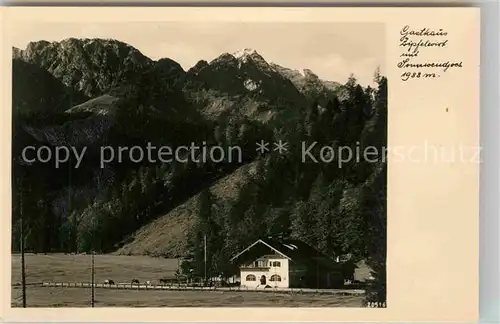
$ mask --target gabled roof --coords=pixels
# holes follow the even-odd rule
[[[289,239],[285,240],[273,239],[260,239],[255,242],[242,251],[231,258],[231,262],[235,260],[252,249],[259,244],[266,246],[277,253],[290,260],[307,259],[330,259],[312,247],[302,241]]]
[[[272,246],[264,241],[260,239],[255,242],[239,253],[231,258],[230,260],[231,262],[239,257],[251,249],[258,244],[263,244],[265,245],[279,254],[286,258],[291,260],[291,257],[288,256],[276,248]]]

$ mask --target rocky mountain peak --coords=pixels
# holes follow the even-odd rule
[[[302,73],[304,77],[314,79],[319,79],[319,78],[312,70],[308,69],[302,69],[303,73]]]
[[[261,67],[269,67],[269,65],[266,61],[255,49],[249,48],[245,48],[232,53],[224,53],[219,56],[215,59],[210,62],[210,64],[219,64],[221,63],[233,65],[237,65],[238,68],[241,68],[242,64],[246,64],[250,62],[254,63]]]
[[[255,49],[249,48],[245,48],[237,51],[232,54],[236,59],[241,59],[254,58],[258,58],[256,57],[262,58],[262,57]]]
[[[66,85],[91,97],[103,94],[114,84],[128,79],[150,65],[152,61],[131,45],[116,40],[95,38],[87,39],[68,38],[57,42],[39,41],[29,43],[24,51],[14,51],[13,53],[27,62],[35,64],[45,69]]]
[[[211,65],[219,63],[232,62],[236,62],[236,59],[232,54],[228,53],[223,53],[216,58],[211,61],[210,62],[209,64]]]
[[[258,64],[262,66],[268,66],[268,64],[264,58],[254,49],[250,48],[245,48],[235,52],[232,54],[239,62],[246,63],[249,61],[251,61]]]
[[[233,53],[233,55],[235,58],[239,58],[245,56],[256,54],[258,54],[256,50],[251,48],[243,48],[245,49],[241,49]]]

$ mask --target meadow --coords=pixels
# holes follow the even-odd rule
[[[95,255],[94,259],[95,279],[95,283],[102,283],[109,278],[117,282],[131,282],[132,279],[137,279],[141,282],[150,281],[157,281],[161,278],[175,278],[175,272],[178,268],[180,260],[174,259],[157,258],[145,256],[126,256],[105,254],[103,255]],[[50,281],[65,282],[91,282],[91,255],[83,254],[25,254],[26,283],[37,283]],[[21,258],[19,254],[12,254],[12,284],[21,283]]]
[[[213,291],[169,291],[147,290],[122,290],[95,288],[95,307],[362,307],[362,296],[336,296],[321,294],[294,294],[279,292]],[[26,291],[27,307],[91,307],[91,288],[77,288],[43,287],[36,285],[42,282],[91,282],[91,255],[41,254],[26,254],[25,258],[26,266],[26,278],[27,286]],[[95,255],[95,283],[101,283],[107,279],[112,279],[116,282],[129,282],[134,278],[141,282],[150,281],[154,282],[164,277],[173,277],[180,260],[137,256]],[[21,260],[20,255],[12,255],[12,292],[11,305],[15,307],[22,307],[22,291],[20,286],[15,285],[21,283]]]

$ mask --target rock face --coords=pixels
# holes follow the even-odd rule
[[[117,84],[128,81],[152,63],[152,61],[130,45],[115,40],[97,39],[80,39],[71,38],[58,42],[50,42],[44,41],[30,42],[25,50],[21,51],[15,54],[27,62],[35,64],[45,69],[66,85],[85,94],[90,97],[101,95]]]
[[[229,114],[240,115],[263,121],[269,120],[284,110],[292,116],[313,97],[326,97],[340,92],[341,88],[337,83],[321,80],[309,70],[304,74],[267,62],[256,50],[246,48],[232,54],[224,53],[210,62],[200,61],[186,73],[178,63],[168,58],[152,61],[135,48],[120,41],[105,39],[80,39],[70,38],[57,42],[38,41],[29,43],[24,50],[13,48],[13,57],[39,67],[48,72],[64,85],[90,98],[108,94],[114,97],[121,97],[133,94],[141,97],[140,101],[163,110],[187,110],[194,102],[205,117],[214,118]],[[82,103],[80,99],[76,104]]]
[[[344,87],[340,83],[331,81],[322,80],[312,71],[308,69],[305,69],[301,72],[297,70],[293,70],[276,64],[271,64],[273,68],[293,83],[298,90],[310,100],[318,100],[324,106],[330,97],[331,98],[334,94],[340,99],[347,99],[347,93]]]
[[[256,50],[247,48],[231,54],[224,53],[209,62],[205,61],[200,61],[186,73],[186,82],[185,91],[199,103],[200,110],[205,117],[212,119],[230,115],[266,122],[276,119],[285,114],[292,119],[306,105],[307,99],[297,88],[289,77],[278,70],[264,59]]]
[[[209,63],[199,63],[187,72],[192,79],[196,79],[201,83],[203,88],[215,90],[219,91],[230,96],[246,96],[258,101],[265,103],[277,109],[284,109],[291,105],[296,106],[303,103],[303,98],[292,82],[274,69],[265,60],[261,55],[254,50],[246,49],[233,54],[225,53],[216,58]]]

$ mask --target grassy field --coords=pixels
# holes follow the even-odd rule
[[[95,293],[95,307],[277,307],[362,307],[362,296],[336,296],[326,295],[253,292],[189,291],[120,290],[105,289],[96,288]],[[95,260],[95,277],[98,284],[107,279],[112,279],[116,282],[129,282],[133,278],[137,278],[141,283],[148,280],[157,281],[160,277],[172,277],[178,265],[177,259],[168,259],[134,256],[96,255]],[[26,254],[26,283],[37,283],[50,281],[69,282],[90,282],[91,274],[90,270],[91,260],[90,255],[68,255],[60,254],[42,255]],[[90,307],[90,289],[84,288],[55,288],[32,286],[27,286],[27,307]],[[12,284],[21,283],[20,255],[12,255]],[[12,307],[22,307],[21,287],[12,287]]]
[[[95,255],[95,283],[102,283],[107,279],[111,279],[117,282],[130,282],[133,278],[137,279],[141,282],[150,281],[154,282],[164,277],[170,277],[174,278],[174,274],[178,266],[178,260],[174,259],[156,258],[143,256]],[[82,254],[77,255],[53,254],[46,255],[42,254],[25,254],[26,272],[26,283],[37,283],[45,281],[78,282],[91,282],[91,256]],[[20,255],[12,255],[12,284],[21,283],[21,259]]]

